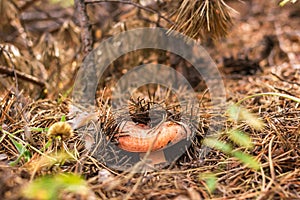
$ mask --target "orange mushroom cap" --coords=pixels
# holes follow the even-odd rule
[[[164,148],[168,146],[176,143],[182,140],[187,138],[191,135],[191,131],[189,127],[185,124],[168,121],[169,122],[164,122],[157,126],[153,128],[145,125],[137,124],[131,121],[125,121],[120,124],[119,132],[116,136],[118,141],[118,146],[124,150],[131,152],[139,152],[156,151]]]

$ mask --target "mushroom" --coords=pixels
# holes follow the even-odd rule
[[[151,152],[148,158],[146,159],[150,159],[153,165],[156,164],[161,163],[166,161],[162,150],[167,147],[177,143],[184,139],[188,139],[191,135],[191,131],[189,127],[185,124],[180,122],[176,122],[170,121],[162,122],[158,125],[152,128],[146,125],[142,124],[137,124],[131,121],[123,121],[119,127],[118,132],[115,136],[118,142],[118,146],[122,149],[131,152],[135,152],[140,153],[140,156],[143,157],[147,154],[145,153],[149,151]]]

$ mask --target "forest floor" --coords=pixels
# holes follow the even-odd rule
[[[72,102],[72,88],[83,59],[81,51],[80,28],[72,7],[65,7],[44,1],[21,1],[17,4],[13,4],[9,1],[0,1],[6,13],[1,11],[2,19],[0,23],[0,129],[0,199],[90,199],[221,199],[300,199],[300,30],[300,2],[282,7],[272,2],[254,0],[250,2],[228,1],[230,5],[240,13],[233,16],[233,26],[226,38],[216,41],[204,40],[202,44],[216,64],[222,76],[226,91],[226,104],[229,105],[243,100],[240,105],[248,110],[249,118],[255,116],[253,120],[261,120],[264,125],[259,129],[253,128],[246,119],[235,123],[226,116],[222,122],[224,131],[220,136],[220,141],[227,142],[237,150],[252,155],[261,166],[256,170],[242,163],[239,159],[218,149],[213,149],[201,159],[197,153],[202,149],[201,142],[191,146],[187,153],[170,165],[157,170],[141,173],[134,173],[130,171],[119,171],[110,167],[96,155],[92,155],[86,148],[85,129],[76,128],[70,137],[59,139],[49,139],[48,129],[56,122],[73,119],[69,112]],[[106,3],[97,5],[89,5],[88,12],[92,26],[95,47],[108,37],[128,29],[147,26],[152,26],[157,16],[144,10],[140,11],[132,5]],[[100,112],[101,134],[105,134],[106,120],[109,105],[104,103],[110,98],[113,83],[127,71],[138,64],[153,62],[170,63],[170,54],[157,51],[144,54],[139,51],[120,57],[105,73],[105,79],[98,84],[97,100]],[[189,79],[196,79],[195,89],[203,107],[199,134],[205,135],[209,124],[205,117],[211,115],[209,108],[209,96],[199,77],[195,78],[185,62],[178,70],[184,69],[184,75]],[[254,147],[248,148],[234,144],[225,133],[235,128],[250,136]],[[168,6],[161,6],[161,12],[165,13]]]

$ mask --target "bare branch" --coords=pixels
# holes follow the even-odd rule
[[[42,87],[45,87],[46,85],[46,83],[38,78],[22,72],[14,69],[3,66],[0,65],[0,73],[3,74],[13,77],[17,77],[24,80],[38,85]]]
[[[86,4],[101,3],[107,2],[114,3],[119,3],[132,5],[136,7],[144,10],[158,15],[158,17],[163,19],[172,25],[175,23],[173,22],[167,18],[160,14],[161,13],[157,11],[147,7],[141,5],[141,4],[133,2],[134,1],[122,0],[86,0],[84,1]]]
[[[91,51],[92,51],[93,44],[93,40],[91,30],[91,26],[89,22],[89,19],[87,14],[86,5],[84,1],[85,0],[75,0],[75,4],[79,20],[82,31],[81,35],[81,39],[83,43],[83,49],[84,57]]]

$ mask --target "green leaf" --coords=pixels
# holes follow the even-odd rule
[[[62,122],[66,122],[66,116],[64,115],[62,116],[60,121]]]
[[[40,132],[44,132],[44,128],[35,127],[31,127],[30,129],[31,131]]]
[[[261,130],[264,126],[264,123],[256,116],[250,112],[246,109],[240,106],[238,106],[235,104],[229,107],[227,111],[230,119],[231,119],[236,122],[244,121],[249,125],[255,129],[257,130]]]
[[[203,141],[204,144],[208,146],[219,150],[240,160],[241,162],[245,164],[249,167],[256,170],[260,169],[260,163],[257,161],[250,155],[246,153],[244,153],[240,151],[233,151],[231,145],[225,143],[220,141],[216,138],[205,138]]]
[[[43,176],[45,177],[39,178],[37,179],[32,182],[26,187],[25,187],[23,191],[23,195],[27,198],[31,199],[35,199],[52,200],[57,199],[58,195],[58,191],[61,186],[60,183],[56,183],[53,177],[47,176]]]
[[[86,194],[86,193],[88,190],[87,184],[86,184],[85,180],[83,180],[80,176],[73,174],[61,174],[56,177],[57,182],[61,183],[65,189],[66,190],[70,192],[74,192],[77,193],[80,191],[81,194]]]
[[[25,147],[20,143],[19,143],[15,140],[9,135],[9,137],[12,142],[16,148],[18,150],[19,154],[23,153]]]
[[[205,181],[208,189],[211,194],[216,188],[217,182],[217,178],[215,174],[211,173],[203,173],[202,175],[201,173],[199,177],[200,179]]]
[[[31,155],[30,151],[26,148],[23,155],[24,155],[25,161],[27,162],[31,159]]]
[[[89,189],[87,184],[86,181],[77,175],[73,174],[57,174],[59,175],[51,176],[45,176],[37,179],[32,182],[22,191],[24,196],[27,198],[32,199],[38,199],[51,200],[58,199],[60,191],[64,191],[73,192],[79,194],[85,195],[88,193]]]
[[[253,149],[253,145],[251,139],[248,135],[241,131],[237,130],[232,130],[228,132],[229,137],[232,141],[240,146],[251,149],[252,147]]]
[[[41,151],[45,152],[44,151],[50,147],[53,142],[51,138],[49,141],[48,139],[48,141],[41,150]]]
[[[16,160],[10,162],[9,165],[12,166],[16,166],[18,164],[22,157],[24,157],[25,161],[28,162],[31,158],[31,154],[29,150],[28,151],[27,146],[25,146],[15,140],[9,135],[8,136],[18,151],[19,153],[19,155]]]
[[[255,170],[259,170],[260,168],[260,163],[256,160],[255,159],[255,158],[250,155],[246,153],[244,153],[240,151],[236,151],[231,154],[238,159],[243,163],[247,165],[249,167]]]
[[[9,162],[9,165],[14,167],[15,166],[19,163],[22,157],[24,157],[26,162],[28,162],[30,159],[30,152],[27,152],[25,148],[24,147],[24,151],[20,153],[16,160]],[[25,152],[27,155],[28,156],[25,156]]]
[[[3,134],[0,139],[0,145],[6,136],[6,134]],[[1,130],[0,129],[0,131],[1,131]]]
[[[14,167],[20,162],[21,156],[18,156],[17,159],[13,160],[15,161],[11,161],[7,164],[9,164],[9,166]]]
[[[252,127],[256,130],[260,130],[264,127],[264,123],[256,116],[252,113],[251,113],[247,110],[246,109],[242,109],[240,115],[241,113],[241,119],[245,121],[248,125]]]
[[[239,119],[240,108],[242,107],[237,106],[234,104],[230,106],[229,107],[227,111],[230,119],[236,122],[237,122],[241,119]]]
[[[219,150],[228,154],[230,154],[232,152],[232,148],[231,145],[225,143],[220,141],[216,138],[205,138],[203,141],[204,144],[208,146]]]

